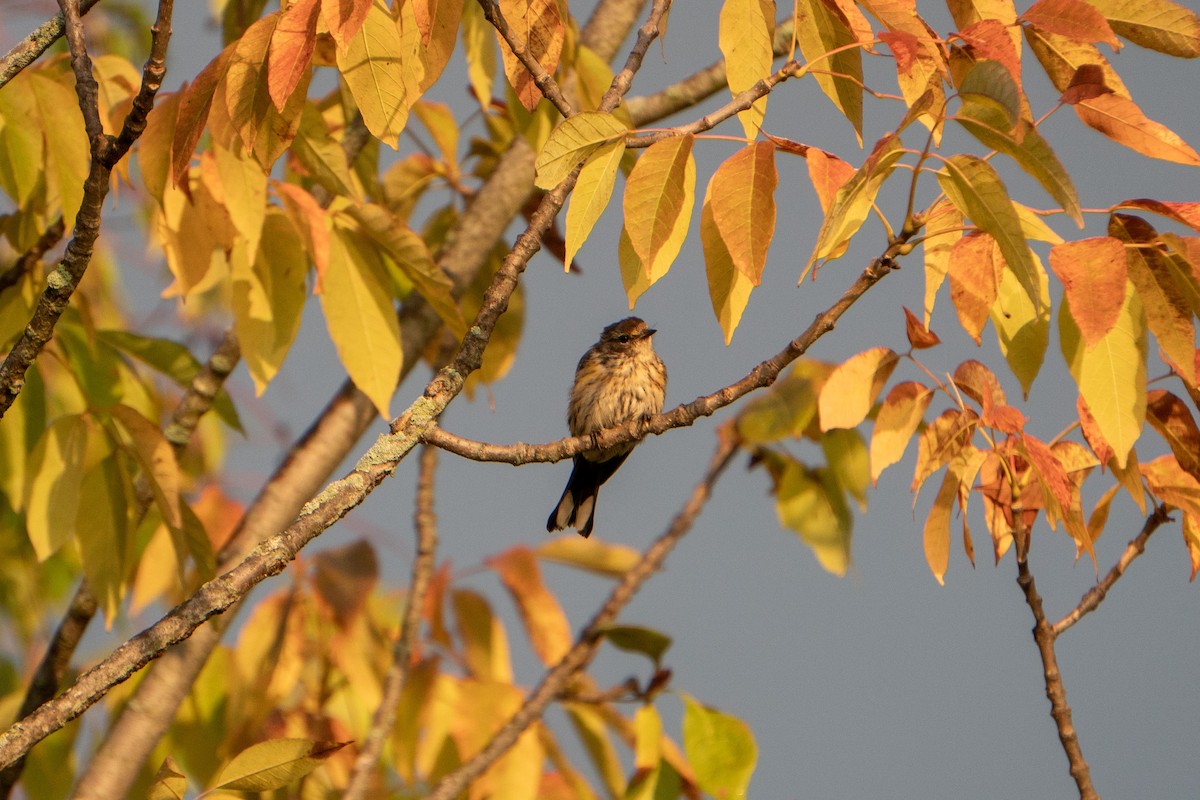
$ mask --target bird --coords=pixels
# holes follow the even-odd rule
[[[573,436],[581,436],[637,418],[660,413],[664,405],[667,376],[666,368],[653,348],[651,339],[657,331],[637,317],[628,317],[605,327],[598,341],[581,358],[576,369],[568,405],[568,429]],[[588,538],[593,530],[596,501],[599,489],[626,459],[637,442],[631,442],[575,455],[571,474],[561,498],[547,520],[548,533],[573,526],[581,536]]]

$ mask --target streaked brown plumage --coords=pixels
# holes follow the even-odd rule
[[[656,333],[638,317],[629,317],[606,327],[599,341],[584,354],[577,367],[568,407],[568,426],[572,435],[580,436],[639,417],[660,413],[664,405],[667,375],[665,367],[653,349],[651,338]],[[571,476],[559,502],[547,520],[547,531],[575,527],[581,536],[588,537],[593,527],[596,500],[599,488],[625,460],[636,443],[627,443],[598,451],[575,455]]]

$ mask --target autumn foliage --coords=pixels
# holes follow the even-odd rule
[[[929,570],[942,583],[956,546],[974,563],[977,544],[998,563],[1012,550],[1035,619],[1051,705],[1081,797],[1094,795],[1053,662],[1053,639],[1104,598],[1089,598],[1057,625],[1046,620],[1025,560],[1033,538],[1061,528],[1101,575],[1095,548],[1115,498],[1126,493],[1148,519],[1139,545],[1170,516],[1180,524],[1192,579],[1200,569],[1200,350],[1200,202],[1167,198],[1081,198],[1042,123],[1064,114],[1140,156],[1197,168],[1200,154],[1138,104],[1106,55],[1129,45],[1184,59],[1200,56],[1200,16],[1171,0],[1039,0],[1020,11],[1011,0],[946,0],[952,25],[937,31],[909,0],[724,0],[715,27],[722,64],[677,87],[637,86],[642,55],[667,29],[669,2],[633,3],[641,25],[628,56],[584,27],[583,10],[555,0],[228,0],[221,13],[223,48],[198,73],[160,88],[172,3],[161,0],[148,63],[141,72],[98,28],[84,37],[77,0],[63,0],[68,47],[25,62],[10,53],[0,85],[0,184],[5,271],[0,276],[0,342],[12,349],[0,371],[0,520],[4,535],[3,599],[29,655],[11,662],[4,719],[28,721],[0,735],[5,792],[22,779],[28,796],[124,796],[134,785],[161,799],[197,788],[255,793],[296,785],[296,796],[645,797],[743,796],[757,756],[746,725],[684,693],[681,730],[665,730],[658,702],[671,679],[664,633],[615,622],[619,611],[688,529],[733,452],[747,452],[769,481],[781,525],[795,531],[829,573],[850,569],[852,520],[883,473],[916,452],[912,486]],[[683,427],[748,395],[721,430],[714,463],[655,551],[565,538],[505,550],[485,562],[504,586],[546,676],[531,693],[514,674],[507,631],[493,600],[461,585],[435,554],[432,457],[424,458],[412,586],[401,595],[380,589],[374,551],[360,544],[301,559],[289,584],[258,600],[228,644],[214,622],[364,498],[418,444],[510,464],[563,459],[599,443],[571,440],[523,449],[466,442],[437,428],[439,415],[460,393],[503,378],[518,353],[523,312],[520,272],[539,246],[570,267],[604,215],[622,217],[616,272],[631,306],[669,272],[688,237],[700,237],[710,307],[729,344],[762,277],[790,186],[780,185],[780,163],[802,158],[824,216],[795,267],[796,281],[844,281],[851,242],[877,241],[876,256],[839,302],[740,381],[661,416],[607,432],[605,444]],[[337,399],[355,407],[357,436],[376,415],[393,424],[349,475],[317,494],[354,438],[316,476],[293,484],[290,458],[247,509],[219,489],[226,432],[248,424],[221,384],[240,361],[261,395],[292,353],[311,294],[349,382]],[[148,336],[123,303],[118,265],[101,238],[108,193],[134,204],[167,276],[155,291],[179,303],[178,337]],[[894,308],[910,347],[872,346],[838,364],[803,357],[852,303],[899,268],[924,278],[924,308]],[[102,698],[113,724],[170,672],[191,676],[136,748],[114,726],[94,757],[76,746],[73,719]],[[799,140],[770,115],[794,81],[815,81],[862,150]],[[1078,387],[1075,422],[1048,437],[995,372],[1007,369],[1027,396],[1047,360],[1064,364]],[[95,613],[117,632],[129,615],[176,606],[128,651],[115,650],[73,686],[72,650]],[[553,561],[613,580],[613,596],[581,634],[540,577]],[[939,374],[920,359],[959,332],[930,330],[934,308],[949,303],[967,339],[995,336],[1005,364],[968,359]],[[647,674],[615,688],[598,686],[586,667],[602,644],[646,656]],[[511,168],[526,170],[484,243],[456,250],[480,217],[505,205],[491,193]],[[424,98],[458,56],[473,99],[466,110]],[[424,358],[436,372],[422,397],[399,410],[395,387]],[[65,624],[54,636],[59,662],[38,665],[54,612],[74,590]],[[227,324],[211,358],[177,343]],[[1025,81],[1043,72],[1058,98],[1031,101]],[[530,226],[511,249],[501,237],[510,218],[523,212]],[[864,129],[864,99],[889,123],[878,137]],[[717,164],[706,138],[735,139],[737,150]],[[295,484],[304,496],[272,508],[272,492]],[[559,731],[541,716],[553,701],[571,726]],[[1134,547],[1104,579],[1108,589],[1141,550]],[[192,635],[156,669],[145,664]],[[78,774],[54,771],[76,751]],[[481,133],[465,140],[468,115]]]

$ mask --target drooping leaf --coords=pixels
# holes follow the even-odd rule
[[[75,520],[71,526],[79,549],[84,574],[109,627],[119,612],[132,557],[132,528],[129,517],[129,508],[133,504],[132,489],[115,456],[109,456],[86,470],[79,485],[79,497]]]
[[[653,661],[656,666],[660,665],[663,656],[672,643],[671,637],[656,630],[641,626],[629,625],[609,625],[600,630],[601,635],[619,649],[645,655]]]
[[[549,561],[567,565],[606,577],[619,578],[637,563],[639,556],[637,551],[625,545],[606,542],[596,539],[586,539],[579,537],[555,537],[547,540],[536,549],[538,557]]]
[[[1090,4],[1103,14],[1116,33],[1143,47],[1180,58],[1194,58],[1200,55],[1200,18],[1194,10],[1169,0],[1139,0],[1132,2],[1125,0],[1089,0]]]
[[[24,503],[26,511],[26,530],[38,559],[43,561],[57,551],[73,534],[83,478],[88,466],[85,461],[89,429],[87,421],[80,415],[67,415],[58,418],[48,426],[35,447],[29,467]]]
[[[684,747],[689,761],[695,770],[697,783],[702,791],[715,797],[731,800],[744,797],[757,762],[757,747],[752,732],[744,722],[730,715],[702,705],[689,695],[683,694],[684,707],[683,724]]]
[[[823,432],[838,428],[854,428],[865,419],[898,361],[898,355],[888,347],[876,347],[856,354],[837,367],[826,381],[820,392],[819,405],[820,427]]]
[[[896,385],[889,392],[881,406],[875,421],[870,446],[870,465],[872,482],[877,483],[879,477],[885,469],[899,461],[921,422],[933,396],[933,390],[917,382],[908,381]]]
[[[624,228],[632,248],[643,266],[643,270],[652,283],[662,277],[678,255],[688,231],[695,197],[696,168],[692,150],[694,138],[691,134],[680,137],[672,137],[653,144],[639,157],[626,182],[623,200]]]
[[[1079,327],[1086,345],[1092,346],[1110,331],[1120,313],[1123,304],[1127,277],[1125,245],[1113,237],[1095,237],[1062,244],[1050,249],[1050,265],[1062,283],[1075,321]]]
[[[757,82],[769,76],[772,70],[774,23],[774,3],[770,0],[724,0],[719,16],[718,37],[720,49],[725,58],[726,78],[731,93],[735,96],[751,87]],[[764,116],[768,98],[764,96],[755,101],[749,109],[739,112],[738,117],[747,139],[752,141],[756,138]]]
[[[297,0],[283,12],[270,40],[267,69],[269,94],[277,111],[283,111],[290,96],[297,87],[310,64],[315,47],[317,22],[320,12],[321,0]]]
[[[736,267],[732,256],[728,250],[713,217],[711,202],[712,182],[710,182],[702,205],[701,224],[701,241],[703,247],[710,300],[718,321],[725,335],[725,344],[729,344],[738,325],[754,285],[748,277]]]
[[[1040,370],[1049,342],[1050,318],[1050,298],[1047,275],[1037,256],[1033,254],[1040,302],[1036,303],[1031,299],[1015,274],[1010,269],[1001,272],[997,299],[992,308],[991,317],[1001,350],[1013,373],[1021,383],[1024,394],[1027,398],[1031,387]]]
[[[327,759],[350,743],[302,739],[272,739],[252,745],[239,753],[220,769],[211,787],[236,791],[264,792],[282,788],[294,783],[317,768]]]
[[[117,403],[108,410],[129,437],[133,454],[148,482],[161,515],[168,525],[177,528],[182,525],[180,506],[181,476],[174,452],[158,425],[147,419],[131,407]]]
[[[523,43],[528,55],[550,75],[555,74],[562,51],[565,34],[565,27],[556,0],[499,0],[498,5],[516,40]],[[507,78],[518,98],[526,110],[532,111],[543,97],[532,76],[497,32],[501,54]]]
[[[1149,157],[1190,166],[1200,166],[1200,155],[1183,139],[1167,127],[1148,118],[1134,102],[1126,97],[1114,93],[1099,95],[1071,106],[1084,123],[1126,147]]]
[[[1117,94],[1129,97],[1129,93],[1120,77],[1096,47],[1090,43],[1079,42],[1064,36],[1043,30],[1034,25],[1023,25],[1022,29],[1031,48],[1047,75],[1058,91],[1066,92],[1077,75],[1080,67],[1095,66],[1102,71],[1103,85]]]
[[[1117,322],[1105,337],[1092,346],[1086,345],[1069,309],[1069,300],[1059,312],[1059,332],[1064,358],[1106,441],[1112,446],[1116,463],[1124,467],[1130,451],[1140,434],[1146,413],[1146,323],[1140,296],[1130,282]]]
[[[516,604],[521,618],[535,652],[545,665],[549,666],[558,662],[571,646],[572,638],[570,626],[558,600],[545,586],[534,552],[527,547],[516,546],[486,560],[489,567],[495,570]]]
[[[796,3],[793,21],[798,44],[805,59],[814,68],[812,73],[822,90],[850,122],[861,146],[862,142],[862,54],[858,48],[841,49],[856,42],[857,38],[845,13],[836,4],[817,1]]]
[[[774,160],[774,146],[760,140],[743,148],[721,164],[715,172],[706,193],[706,199],[715,225],[736,269],[755,286],[759,285],[770,243],[775,229],[776,214],[774,191],[778,181]]]
[[[382,0],[372,0],[361,26],[337,51],[338,68],[351,92],[368,129],[376,138],[395,149],[398,145],[398,136],[407,123],[409,105],[404,74],[407,65],[402,62],[403,45],[400,32]]]
[[[84,195],[84,183],[88,173],[90,157],[83,120],[75,92],[69,87],[38,72],[29,75],[29,85],[36,103],[45,139],[45,160],[42,166],[49,185],[48,189],[53,192],[61,211],[66,230],[72,229]],[[22,124],[14,120],[11,124]]]
[[[912,348],[917,349],[931,348],[941,343],[940,337],[907,308],[903,307],[906,325],[906,335]]]
[[[461,21],[463,46],[467,64],[467,72],[471,90],[484,113],[488,112],[491,101],[496,72],[496,51],[497,45],[493,29],[483,16],[483,12],[477,3],[464,3]]]
[[[925,237],[923,242],[925,283],[924,302],[924,324],[928,325],[932,315],[938,291],[948,275],[950,257],[954,247],[963,235],[964,220],[961,213],[952,204],[945,200],[940,200],[930,211],[925,222]]]
[[[573,170],[604,145],[622,139],[627,132],[626,126],[612,114],[593,112],[581,112],[559,124],[553,131],[535,160],[536,186],[547,190],[552,189],[568,176]]]
[[[958,477],[952,470],[947,470],[926,519],[923,532],[924,550],[928,565],[939,584],[944,586],[944,575],[948,568],[950,545],[950,521],[955,499],[958,495],[959,483]]]
[[[604,145],[594,152],[584,163],[574,190],[571,195],[566,216],[566,256],[564,260],[564,269],[569,271],[572,262],[611,199],[616,177],[625,149],[623,140],[615,140]]]
[[[182,90],[177,109],[171,153],[171,174],[175,185],[186,189],[189,171],[188,166],[205,127],[218,85],[223,82],[237,44],[232,42],[216,58],[203,68],[193,81]]]
[[[958,240],[951,249],[948,265],[952,301],[964,329],[978,345],[981,340],[981,334],[998,295],[1000,278],[1004,268],[1004,263],[994,239],[986,233],[975,233]]]
[[[1157,389],[1150,391],[1147,398],[1146,419],[1166,441],[1181,468],[1195,478],[1200,481],[1200,430],[1187,407],[1178,397],[1164,390]]]
[[[823,433],[820,438],[820,443],[827,462],[827,478],[854,499],[861,511],[867,511],[867,491],[871,483],[870,474],[868,449],[859,432],[853,429],[835,429]]]
[[[346,48],[351,39],[358,34],[374,4],[374,0],[321,0],[321,12],[323,20],[339,49]]]
[[[819,260],[835,257],[844,251],[843,247],[857,231],[866,219],[882,184],[891,173],[903,152],[899,139],[893,135],[887,135],[878,142],[860,169],[839,189],[832,205],[826,213],[813,253],[809,259],[808,266]]]
[[[774,477],[777,514],[783,526],[795,532],[804,543],[811,548],[822,568],[834,575],[844,576],[849,568],[851,559],[852,518],[838,487],[829,485],[822,475],[791,459],[787,459]]]
[[[1020,19],[1033,24],[1044,30],[1081,42],[1091,43],[1102,42],[1107,44],[1117,51],[1122,46],[1107,21],[1097,8],[1084,0],[1039,0],[1020,15]]]

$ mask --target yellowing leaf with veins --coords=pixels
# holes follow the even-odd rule
[[[813,67],[812,74],[822,90],[852,124],[860,147],[862,143],[862,54],[859,48],[842,49],[858,40],[846,15],[835,5],[816,0],[795,3],[794,21],[797,42],[806,61]]]
[[[898,361],[897,353],[886,347],[877,347],[862,352],[848,359],[836,368],[822,387],[818,406],[821,431],[826,431],[836,428],[854,428],[866,418],[879,393]]]
[[[1115,94],[1104,94],[1083,101],[1073,106],[1082,121],[1117,142],[1148,157],[1191,166],[1200,166],[1200,155],[1183,139],[1165,126],[1148,118],[1132,100]]]
[[[398,137],[407,122],[409,104],[406,95],[405,69],[410,67],[402,62],[403,44],[400,31],[381,0],[376,0],[371,6],[360,29],[344,46],[337,49],[338,68],[346,82],[362,115],[368,130],[377,138],[394,149],[398,147]]]
[[[403,360],[399,327],[390,289],[390,281],[373,250],[358,243],[343,228],[337,228],[330,241],[330,262],[324,277],[324,290],[320,298],[330,336],[351,380],[372,402],[384,418],[389,418],[389,403],[396,386]]]
[[[1047,275],[1035,253],[1034,262],[1037,271],[1040,302],[1035,305],[1013,272],[1009,270],[1001,271],[997,298],[991,309],[991,317],[1001,351],[1014,374],[1022,385],[1023,395],[1027,398],[1033,382],[1040,370],[1049,341],[1050,315],[1050,301]]]
[[[719,46],[725,58],[727,82],[731,92],[735,96],[753,86],[756,82],[769,76],[772,71],[774,24],[774,2],[770,0],[725,0],[719,16]],[[737,114],[747,139],[754,140],[761,126],[767,103],[767,96],[755,101],[751,108]]]
[[[703,248],[710,299],[715,313],[725,335],[725,344],[729,344],[738,325],[754,285],[750,279],[737,268],[726,246],[714,219],[711,204],[712,183],[710,181],[702,207],[701,224],[701,240]]]
[[[1113,237],[1094,237],[1055,246],[1050,253],[1050,265],[1063,284],[1068,303],[1073,307],[1073,319],[1079,326],[1087,345],[1093,345],[1112,329],[1123,305],[1127,276],[1125,245]]]
[[[865,221],[882,184],[892,172],[896,163],[903,154],[900,141],[895,135],[888,135],[881,139],[863,164],[846,183],[839,188],[822,224],[813,253],[809,260],[809,265],[823,259],[836,257],[844,251],[844,245],[857,231]]]
[[[1146,364],[1147,344],[1145,315],[1139,295],[1131,283],[1126,286],[1125,298],[1117,322],[1109,332],[1093,346],[1087,346],[1070,312],[1068,303],[1064,303],[1059,314],[1059,331],[1064,358],[1102,434],[1112,447],[1117,464],[1123,467],[1134,444],[1140,435],[1146,412]]]
[[[879,477],[885,469],[899,461],[921,422],[932,399],[933,390],[917,382],[909,381],[898,384],[891,389],[881,406],[875,421],[869,449],[871,477],[873,483],[877,483]]]
[[[564,269],[569,271],[573,258],[577,254],[606,207],[611,197],[620,163],[625,151],[623,140],[616,140],[600,147],[585,161],[574,190],[570,197],[565,226],[566,250]]]
[[[666,139],[652,145],[639,157],[626,182],[623,203],[625,233],[647,277],[653,282],[663,276],[678,255],[688,231],[695,197],[696,168],[692,150],[694,139],[691,135]]]
[[[556,0],[498,0],[498,5],[516,40],[523,43],[529,56],[551,75],[556,72],[565,37],[565,28]],[[526,110],[532,111],[543,97],[528,71],[497,32],[506,75],[518,98]]]
[[[604,145],[624,138],[628,128],[613,115],[597,112],[581,112],[559,124],[553,131],[535,159],[536,184],[539,188],[550,190],[563,181],[573,170]]]
[[[1167,0],[1089,0],[1090,4],[1102,12],[1116,33],[1143,47],[1180,58],[1194,58],[1200,55],[1200,17],[1192,8]]]
[[[774,146],[768,142],[755,142],[740,150],[720,165],[713,176],[707,195],[710,199],[712,218],[737,269],[756,286],[760,283],[768,249],[775,229],[776,213],[774,193],[778,180],[774,159]]]

